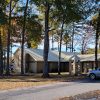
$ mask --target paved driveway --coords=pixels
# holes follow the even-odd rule
[[[96,90],[100,90],[100,80],[94,81],[86,80],[82,80],[84,81],[67,82],[64,82],[53,84],[42,86],[37,87],[25,88],[13,90],[5,91],[0,91],[0,100],[57,100],[57,99],[62,97],[75,95],[77,94],[84,93],[90,91]]]

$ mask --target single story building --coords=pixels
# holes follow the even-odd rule
[[[28,48],[24,50],[24,69],[25,73],[41,73],[43,70],[44,63],[43,58],[43,50],[41,49],[36,49]],[[82,68],[82,70],[83,72],[90,68],[93,69],[95,66],[95,58],[94,54],[88,54],[82,55],[78,53],[62,52],[61,55],[61,72],[69,72],[69,61],[72,56],[77,55],[80,59],[80,65]],[[49,51],[48,58],[49,68],[49,72],[57,72],[58,66],[59,57],[59,53],[58,51],[50,50]],[[14,54],[14,58],[13,56],[14,60],[15,64],[14,64],[17,71],[20,72],[21,70],[21,50],[18,48]],[[100,60],[99,62],[100,57],[100,53],[98,56],[98,63],[100,66]]]

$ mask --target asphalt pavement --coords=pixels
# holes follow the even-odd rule
[[[80,81],[80,80],[72,82],[61,82],[53,84],[51,84],[43,86],[34,87],[26,88],[22,88],[10,90],[0,91],[0,100],[56,100],[62,97],[71,96],[72,96],[83,93],[95,90],[100,90],[100,80],[92,80],[87,79]]]

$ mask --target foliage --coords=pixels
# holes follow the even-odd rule
[[[6,35],[7,31],[7,26],[5,25],[1,25],[3,26],[0,26],[1,33],[2,43],[3,49],[5,49],[7,44],[7,38],[6,40],[7,36],[7,33]]]
[[[38,16],[32,12],[30,10],[30,5],[28,8],[26,19],[26,23],[25,38],[25,42],[26,42],[30,43],[34,41],[34,46],[32,44],[33,49],[35,47],[37,47],[37,45],[41,42],[42,36],[41,37],[42,32],[41,34],[42,30],[42,26],[39,21],[38,18]],[[16,37],[21,38],[21,34],[23,22],[23,17],[21,14],[20,16],[16,15],[13,19],[15,20],[15,25],[12,27],[16,30],[13,30],[16,32],[12,35],[14,36],[18,36]],[[20,12],[23,12],[24,9],[21,9],[24,7],[21,7],[17,8],[21,10],[17,10]],[[18,33],[18,28],[20,30]],[[20,43],[20,38],[19,41]]]
[[[94,27],[95,31],[97,27],[97,22],[99,15],[98,13],[93,16],[91,22],[90,20],[90,24]],[[100,34],[100,33],[99,32],[99,34]]]
[[[86,54],[94,54],[95,52],[95,48],[88,48],[86,52]],[[100,53],[100,49],[98,49],[98,53]]]
[[[66,32],[63,37],[63,41],[66,43],[69,43],[71,39],[70,38],[68,34]]]

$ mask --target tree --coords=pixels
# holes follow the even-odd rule
[[[24,55],[24,41],[25,43],[24,38],[25,38],[24,35],[25,37],[24,33],[25,35],[26,22],[27,11],[29,0],[27,0],[26,3],[25,10],[24,11],[24,15],[23,26],[22,35],[22,39],[21,52],[21,73],[23,76],[24,72],[24,67],[23,63],[24,57],[23,59]]]
[[[10,40],[11,28],[11,17],[12,5],[12,0],[10,0],[9,7],[9,17],[8,28],[9,26],[8,30],[7,43],[7,62],[6,75],[9,75],[10,74],[9,67],[10,67],[9,62],[9,58],[10,46]]]
[[[88,48],[90,48],[90,46],[94,44],[94,31],[93,27],[86,22],[82,21],[80,22],[75,24],[75,32],[76,34],[75,35],[76,47],[79,47],[80,49],[81,54],[85,54],[86,53]],[[80,42],[79,43],[79,41],[80,41]]]
[[[63,37],[63,40],[66,46],[66,53],[68,49],[68,45],[71,40],[70,37],[67,32],[66,32]]]
[[[12,33],[11,35],[12,31],[12,14],[14,17],[14,11],[16,11],[14,8],[16,7],[17,3],[19,0],[9,0],[11,1],[5,0],[4,3],[4,5],[7,1],[6,7],[5,7],[7,11],[9,8],[8,22],[8,31],[7,36],[8,34],[7,39],[7,63],[6,74],[9,75],[10,74],[9,67],[9,61],[10,53],[9,55],[10,51],[11,37]],[[24,35],[25,30],[25,26],[26,14],[25,16],[26,12],[27,9],[25,9],[25,13],[24,16],[25,14],[23,25],[23,32],[22,32]],[[24,37],[23,35],[21,36]],[[27,4],[26,3],[26,5],[27,5]],[[7,6],[8,6],[8,7],[7,8]],[[26,6],[26,8],[27,8],[27,7]],[[17,13],[18,13],[18,12],[17,11]],[[22,42],[22,44],[23,44],[23,43]],[[23,47],[23,46],[22,45],[22,47]],[[23,72],[22,71],[22,73],[23,73]]]
[[[2,41],[1,34],[1,30],[0,33],[0,75],[4,74],[3,73],[3,50],[2,47],[3,49],[2,45]]]
[[[44,43],[44,64],[43,73],[43,77],[49,77],[48,70],[48,59],[49,45],[49,33],[48,35],[49,29],[49,14],[50,6],[49,2],[46,1],[45,4],[45,30]]]
[[[44,43],[44,65],[43,72],[43,76],[49,76],[48,73],[48,58],[49,42],[49,34],[48,36],[49,30],[49,24],[50,26],[49,21],[50,17],[54,20],[55,19],[57,19],[58,24],[59,22],[59,27],[57,28],[61,27],[61,31],[60,38],[61,36],[60,41],[60,50],[59,54],[60,56],[61,55],[61,51],[62,37],[64,25],[66,23],[70,23],[73,18],[74,21],[75,17],[74,17],[76,14],[77,13],[72,10],[73,4],[73,2],[71,0],[67,2],[65,1],[56,0],[52,0],[46,1],[40,0],[38,1],[34,1],[35,3],[36,4],[40,7],[39,5],[41,5],[42,12],[45,11],[45,19],[44,17],[45,21],[45,28]],[[58,72],[60,72],[60,67],[58,67]],[[78,19],[81,17],[79,16],[78,15],[76,19]],[[62,57],[59,56],[59,60],[60,62],[60,58]],[[73,7],[78,7],[74,4],[75,6]],[[69,16],[74,16],[70,18]],[[60,66],[60,63],[57,64]],[[72,13],[69,12],[71,11]],[[52,13],[52,17],[51,15]],[[50,15],[49,14],[50,12]]]
[[[6,50],[7,42],[6,37],[7,39],[7,31],[8,29],[6,23],[1,25],[0,26],[0,71],[1,73],[0,74],[3,75],[4,73],[4,69],[6,72],[5,67],[5,63],[4,65],[5,59],[5,53],[4,53]]]
[[[41,25],[39,20],[38,19],[37,15],[32,15],[32,16],[27,18],[26,29],[26,36],[27,44],[30,44],[31,48],[37,48],[39,43],[40,43],[43,38],[42,33],[42,25]]]
[[[98,56],[97,58],[98,52],[98,42],[100,30],[100,10],[99,5],[100,7],[100,1],[98,0],[93,0],[93,6],[92,7],[93,11],[92,9],[91,14],[97,14],[98,12],[98,16],[97,19],[96,24],[94,23],[93,25],[96,31],[95,34],[96,34],[95,39],[95,67],[98,68]]]
[[[8,23],[7,24],[8,24],[8,33],[7,33],[7,68],[6,68],[6,75],[9,75],[10,74],[10,71],[9,71],[9,57],[10,55],[9,54],[10,53],[10,36],[11,36],[11,17],[12,17],[12,12],[13,12],[13,10],[18,0],[14,0],[14,1],[13,0],[10,0],[10,1],[8,0],[3,1],[3,6],[2,7],[5,7],[5,14],[8,16]],[[6,11],[8,11],[10,13],[7,15],[7,12]],[[14,4],[15,3],[15,4]],[[13,4],[14,4],[14,5]],[[9,11],[8,10],[9,10]]]
[[[6,22],[7,24],[6,16],[3,11],[3,6],[2,8],[3,4],[3,1],[1,1],[0,4],[0,75],[4,74],[3,73],[3,47],[2,34],[2,27]]]
[[[17,13],[18,14],[16,14],[11,18],[13,33],[10,35],[12,35],[12,39],[10,39],[14,42],[21,42],[22,40],[21,51],[21,58],[22,56],[21,63],[21,74],[24,74],[23,62],[24,58],[23,60],[24,48],[24,43],[27,42],[28,46],[28,48],[30,43],[28,42],[32,42],[35,43],[34,47],[37,46],[37,45],[40,41],[39,40],[41,36],[41,28],[42,26],[38,23],[37,19],[35,22],[34,18],[35,19],[34,15],[30,14],[28,13],[30,13],[28,7],[29,9],[28,4],[29,0],[26,2],[26,6],[22,7],[15,8],[18,10]],[[20,11],[23,12],[23,8],[25,8],[24,11],[24,15],[21,15],[20,16],[19,11],[18,13],[19,9],[18,8],[22,9]],[[40,27],[40,29],[37,28]],[[24,19],[23,17],[24,16]]]
[[[44,61],[43,74],[42,76],[45,77],[49,77],[49,72],[48,67],[49,69],[48,63],[48,59],[49,45],[49,17],[50,9],[52,5],[52,0],[44,0],[46,1],[42,0],[37,0],[39,1],[35,1],[35,3],[37,6],[41,7],[42,11],[41,9],[41,12],[45,12],[44,15],[44,24],[45,22],[44,27],[44,50],[43,55]],[[40,5],[41,6],[39,6],[39,5]]]
[[[76,1],[71,0],[67,1],[63,0],[63,1],[58,0],[60,1],[56,0],[55,0],[56,2],[56,9],[58,10],[56,14],[56,17],[57,15],[58,19],[61,23],[61,27],[60,40],[59,54],[58,69],[58,74],[60,74],[60,68],[61,64],[60,66],[61,58],[61,51],[62,39],[64,28],[65,23],[67,25],[72,22],[80,20],[82,17],[82,15],[78,5],[78,1],[76,4]],[[58,17],[59,16],[61,17]]]
[[[98,61],[97,57],[98,51],[97,53],[98,47],[97,49],[98,45],[98,41],[100,30],[100,9],[99,12],[97,22],[96,31],[95,44],[95,65],[97,69],[98,67]]]

